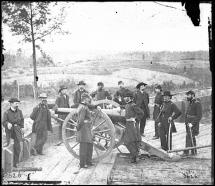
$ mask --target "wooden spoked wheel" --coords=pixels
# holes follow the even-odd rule
[[[111,120],[114,125],[115,129],[115,144],[114,148],[116,148],[123,144],[122,138],[124,133],[125,126],[125,122],[122,121],[123,114],[124,110],[120,110],[120,113],[118,110],[118,117],[117,114],[116,108],[119,108],[120,106],[119,104],[112,100],[104,99],[105,100],[100,100],[92,102],[94,103],[92,104],[97,105],[101,106],[101,108],[105,109],[105,113],[109,116]]]
[[[108,116],[107,115],[107,114],[102,111],[96,109],[92,111],[92,127],[91,131],[93,135],[93,155],[92,159],[95,161],[100,160],[106,157],[112,150],[114,146],[115,142],[115,128],[112,122]],[[75,109],[71,112],[70,112],[63,123],[62,131],[62,135],[63,141],[67,149],[75,158],[79,158],[79,150],[80,144],[77,139],[78,133],[76,129],[77,121],[77,109]]]

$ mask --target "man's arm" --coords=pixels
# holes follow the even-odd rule
[[[21,118],[18,124],[19,124],[21,128],[24,128],[24,118],[21,110],[19,110],[20,112],[20,116]]]
[[[108,100],[112,100],[112,97],[108,91],[106,91],[106,95],[105,95]]]
[[[200,102],[196,102],[196,108],[197,106],[196,111],[196,118],[193,120],[198,123],[199,123],[202,117],[202,106]]]
[[[79,117],[78,120],[77,130],[79,131],[82,127],[84,124],[84,122],[86,114],[86,109],[85,108],[81,108],[78,112]]]
[[[173,121],[174,120],[178,118],[182,113],[177,106],[173,103],[172,106],[174,114],[172,116]]]
[[[8,120],[8,114],[7,116],[8,112],[6,112],[8,111],[4,112],[3,116],[3,120],[2,123],[5,128],[7,128]]]
[[[34,121],[36,120],[37,114],[39,108],[37,107],[36,106],[33,110],[32,114],[31,112],[30,118]]]

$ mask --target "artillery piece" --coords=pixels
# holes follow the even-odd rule
[[[104,158],[109,154],[110,154],[113,149],[118,147],[123,144],[122,138],[125,127],[125,110],[120,108],[119,104],[111,100],[105,100],[93,101],[92,105],[102,105],[101,111],[96,109],[91,111],[92,117],[92,129],[91,129],[93,136],[93,160],[96,161],[100,160]],[[63,120],[53,115],[51,117],[59,122],[63,122],[62,130],[62,134],[63,142],[68,151],[75,157],[79,159],[79,142],[77,142],[77,137],[78,133],[76,129],[77,123],[77,108],[58,108],[55,112],[55,114],[68,114],[64,121]],[[164,150],[154,147],[142,138],[141,146],[140,148],[150,153],[149,154],[157,156],[165,160],[170,161],[176,161],[180,159],[180,156],[172,153],[168,153]]]

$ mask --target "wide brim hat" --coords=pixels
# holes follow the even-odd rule
[[[67,87],[63,85],[61,86],[60,87],[59,91],[60,93],[63,89],[67,89]]]
[[[45,93],[41,93],[39,96],[39,98],[47,98],[47,94]]]
[[[168,96],[171,97],[175,95],[170,93],[172,92],[168,91],[164,91],[163,96]]]
[[[80,82],[76,85],[85,85],[87,84],[83,81],[78,81]]]
[[[139,87],[143,85],[146,86],[147,84],[143,82],[141,82],[137,84],[136,87],[137,89],[141,88]]]
[[[8,102],[10,103],[19,102],[21,101],[17,99],[19,98],[10,98]]]
[[[190,90],[184,94],[189,95],[190,94],[191,95],[195,95],[194,91]]]

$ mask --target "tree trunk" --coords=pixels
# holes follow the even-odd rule
[[[36,49],[35,44],[34,33],[33,24],[33,20],[32,7],[30,2],[31,16],[30,20],[31,28],[32,43],[33,51],[33,61],[34,77],[34,83],[35,95],[35,99],[37,99],[38,95],[38,88],[36,79],[37,75],[37,71],[36,60]]]

